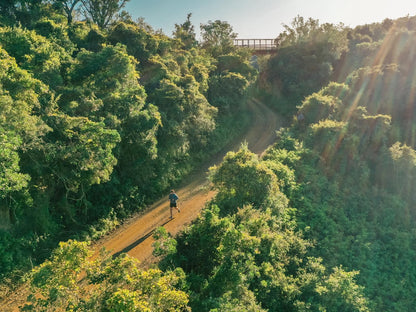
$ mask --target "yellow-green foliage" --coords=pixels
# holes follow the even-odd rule
[[[231,204],[220,198],[214,199],[218,206],[212,203],[193,224],[178,237],[176,249],[161,264],[170,268],[173,264],[184,269],[191,292],[190,303],[193,309],[199,311],[354,311],[369,311],[368,302],[363,293],[363,288],[357,285],[355,279],[357,272],[349,272],[340,267],[334,268],[334,273],[329,275],[321,259],[310,256],[313,245],[302,237],[302,233],[295,230],[296,223],[292,222],[288,213],[282,214],[266,204],[260,210],[250,205],[251,200],[248,196],[243,203],[245,208],[237,209],[225,208]],[[260,182],[261,186],[267,188],[267,183],[253,176],[251,183]],[[244,177],[244,169],[234,171],[234,175]],[[217,186],[220,190],[225,187],[221,182]],[[247,165],[251,167],[250,160],[246,159]],[[237,184],[235,179],[228,184]],[[224,166],[231,167],[228,162]]]
[[[254,80],[256,73],[249,63],[250,53],[238,50],[232,46],[230,27],[227,23],[217,23],[215,27],[226,26],[220,41],[222,54],[212,56],[194,40],[193,27],[188,20],[179,26],[176,39],[172,39],[141,21],[133,22],[126,13],[107,27],[93,16],[87,21],[78,21],[71,13],[86,8],[89,1],[3,1],[0,5],[0,146],[0,208],[2,216],[0,238],[0,277],[17,268],[26,270],[44,261],[59,240],[89,235],[83,233],[100,220],[96,230],[90,230],[90,236],[97,238],[130,214],[143,208],[188,173],[194,166],[220,149],[245,126],[248,118],[242,121],[240,117],[249,82]],[[146,306],[135,289],[114,290],[114,297],[105,297],[112,309],[123,308],[123,303]],[[172,292],[172,297],[157,299],[159,305],[172,301],[182,301],[183,295]],[[260,166],[259,170],[265,178],[274,176],[269,168]],[[56,287],[51,292],[51,298],[65,300]],[[219,103],[231,105],[226,113],[219,110]],[[45,263],[44,273],[55,270]],[[220,83],[230,85],[221,89]]]
[[[20,67],[29,71],[37,78],[52,88],[55,88],[63,84],[63,78],[60,71],[62,64],[70,60],[70,54],[63,47],[39,35],[34,31],[30,31],[20,27],[5,27],[0,29],[0,42],[3,47],[16,61]]]
[[[382,40],[383,34],[373,35],[371,31],[379,26],[375,25],[354,30],[362,35],[351,33],[351,39],[361,42],[346,56],[346,61],[357,65],[369,62],[375,65],[356,69],[349,63],[350,74],[345,83],[331,83],[318,92],[306,97],[299,109],[297,119],[291,127],[285,131],[286,137],[279,136],[280,141],[269,151],[271,160],[279,153],[275,149],[284,147],[292,152],[300,152],[294,145],[287,144],[288,139],[299,141],[302,147],[299,161],[292,163],[297,185],[285,194],[289,196],[291,202],[297,209],[297,223],[305,232],[306,237],[316,241],[315,254],[321,256],[326,264],[333,266],[341,264],[349,269],[360,271],[358,278],[365,294],[372,300],[369,306],[373,311],[408,311],[414,304],[415,289],[410,284],[400,285],[402,280],[412,280],[415,273],[413,268],[414,254],[408,247],[416,238],[413,230],[416,218],[413,186],[416,180],[414,141],[414,59],[411,44],[416,39],[414,31],[392,31]],[[327,286],[319,289],[330,297],[329,287],[341,290],[342,284],[334,283],[329,277]],[[343,275],[348,282],[350,275],[334,271],[333,275]],[[383,48],[383,58],[374,58],[380,53]],[[339,68],[340,73],[347,68]],[[298,118],[301,112],[304,118]],[[335,310],[344,310],[338,306]]]
[[[230,213],[238,208],[242,208],[245,204],[250,204],[257,208],[264,207],[275,209],[275,213],[283,213],[287,205],[286,199],[280,191],[277,177],[273,171],[264,163],[259,161],[257,156],[249,151],[247,146],[243,145],[238,152],[229,152],[225,157],[222,164],[218,167],[215,166],[210,169],[210,178],[216,189],[218,190],[217,199],[225,213]]]
[[[139,268],[138,261],[124,254],[114,259],[110,256],[102,254],[94,260],[91,259],[91,253],[86,243],[74,241],[60,242],[59,248],[55,249],[50,259],[34,269],[27,277],[27,281],[30,285],[31,293],[28,298],[28,302],[22,310],[27,311],[43,311],[47,310],[60,311],[149,311],[188,311],[188,295],[179,286],[184,278],[183,271],[179,269],[164,273],[157,269],[144,270]]]

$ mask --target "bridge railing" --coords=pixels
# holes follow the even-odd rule
[[[246,47],[252,49],[256,51],[271,51],[276,49],[277,47],[275,39],[234,39],[234,46],[241,47]]]

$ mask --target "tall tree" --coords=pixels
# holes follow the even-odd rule
[[[217,20],[213,22],[209,20],[208,24],[200,24],[202,40],[203,38],[202,47],[208,51],[215,57],[226,54],[232,52],[233,48],[233,39],[237,38],[237,33],[233,32],[233,28],[228,22],[224,21]]]
[[[268,81],[272,87],[273,93],[279,100],[279,110],[283,113],[293,114],[295,107],[306,96],[317,91],[329,82],[333,71],[333,67],[335,63],[347,49],[347,44],[346,33],[342,25],[324,24],[320,25],[318,20],[310,19],[306,20],[298,15],[292,22],[290,26],[285,25],[285,30],[276,40],[279,45],[279,53],[271,57],[265,73]],[[281,102],[285,102],[284,106]]]
[[[75,10],[77,6],[80,2],[82,0],[56,0],[57,4],[61,5],[67,17],[68,24],[71,24],[73,20],[73,15]]]
[[[192,15],[192,13],[188,13],[186,21],[182,24],[175,24],[175,30],[173,33],[174,38],[181,40],[182,43],[186,49],[189,49],[197,45],[195,30],[194,32],[194,27],[191,22],[190,19]]]
[[[101,28],[106,28],[109,24],[114,19],[116,15],[125,5],[129,0],[81,0],[83,7],[83,11],[86,18],[89,18]]]
[[[20,23],[24,26],[28,26],[34,21],[41,17],[42,11],[43,0],[2,0],[0,3],[0,23],[11,24],[16,24]]]

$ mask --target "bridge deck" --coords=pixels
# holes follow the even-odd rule
[[[277,47],[275,39],[234,39],[234,46],[241,47],[246,47],[252,49],[256,51],[271,51],[276,49]]]

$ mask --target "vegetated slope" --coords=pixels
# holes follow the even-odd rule
[[[4,147],[0,159],[3,165],[0,172],[0,278],[12,277],[9,281],[16,279],[33,266],[43,262],[60,241],[75,238],[81,240],[96,239],[116,226],[119,221],[143,209],[185,176],[199,163],[217,151],[227,140],[227,132],[238,133],[238,124],[233,124],[234,114],[240,114],[247,89],[257,74],[249,62],[250,53],[234,48],[230,38],[225,38],[212,56],[209,42],[202,48],[195,39],[195,33],[188,21],[177,26],[177,37],[171,38],[154,30],[144,23],[128,20],[114,21],[104,29],[90,22],[73,20],[67,22],[61,1],[37,1],[33,6],[40,15],[19,15],[19,11],[32,7],[28,2],[24,9],[18,2],[0,4],[0,11],[10,13],[10,16],[0,16],[0,129],[2,133],[0,145]],[[232,26],[221,22],[217,27]]]
[[[180,200],[181,213],[174,212],[174,219],[170,221],[170,216],[167,198],[163,198],[148,207],[145,213],[138,214],[127,221],[113,232],[96,243],[92,246],[95,251],[95,258],[102,247],[115,254],[125,253],[140,260],[142,267],[146,267],[158,260],[152,256],[154,240],[152,234],[156,228],[163,225],[171,235],[175,235],[198,216],[205,204],[217,193],[210,188],[206,173],[209,167],[220,162],[227,150],[237,150],[242,143],[246,142],[250,148],[260,155],[274,141],[277,129],[282,126],[282,122],[275,112],[262,103],[255,99],[250,99],[247,104],[251,117],[249,128],[240,136],[228,144],[223,151],[217,154],[203,166],[194,171],[177,190]],[[4,312],[19,311],[18,307],[26,302],[27,293],[28,289],[21,288],[3,300],[0,304]]]
[[[175,236],[178,232],[193,221],[207,202],[214,196],[215,192],[210,188],[206,173],[209,166],[220,163],[219,162],[225,154],[220,152],[214,159],[210,161],[208,166],[204,166],[196,170],[187,181],[185,185],[179,187],[176,191],[181,200],[179,202],[181,210],[180,214],[174,211],[174,220],[169,220],[170,215],[168,201],[164,197],[149,207],[147,212],[136,216],[127,222],[118,229],[98,242],[94,247],[97,250],[103,247],[114,253],[118,253],[125,252],[143,262],[143,265],[148,265],[154,261],[152,254],[153,249],[152,245],[153,241],[152,234],[156,227],[163,225],[171,235]],[[255,99],[250,99],[248,105],[251,116],[250,125],[246,132],[228,145],[225,150],[237,150],[242,143],[247,142],[249,148],[254,152],[258,154],[263,153],[268,146],[273,143],[276,130],[278,130],[282,123],[276,113],[262,103]]]
[[[321,25],[315,21],[308,21],[298,18],[293,25],[298,27],[279,36],[283,41],[280,52],[272,58],[262,76],[264,89],[273,93],[274,103],[284,104],[284,111],[293,113],[298,117],[291,127],[282,133],[269,158],[277,158],[283,149],[290,153],[299,153],[300,160],[292,165],[299,187],[288,196],[298,213],[297,218],[299,227],[304,231],[305,237],[317,242],[312,254],[321,258],[330,266],[342,264],[345,269],[360,271],[358,282],[365,287],[364,293],[369,298],[373,311],[412,311],[416,305],[415,230],[416,220],[414,186],[416,175],[415,127],[416,117],[415,85],[414,80],[416,67],[414,49],[416,38],[416,17],[408,17],[393,20],[386,19],[381,23],[359,26],[352,29]],[[311,73],[310,68],[321,69]]]
[[[115,4],[107,14],[105,24],[95,18],[93,12],[87,9],[88,1],[73,1],[89,21],[73,19],[68,4],[60,1],[30,1],[22,5],[17,1],[0,5],[0,52],[0,122],[2,151],[0,158],[3,165],[0,171],[0,277],[12,287],[18,279],[33,266],[35,271],[49,268],[47,275],[54,279],[53,268],[47,258],[60,259],[62,248],[85,255],[84,243],[62,244],[52,253],[58,242],[74,238],[85,240],[95,239],[113,228],[120,221],[141,210],[189,173],[194,167],[224,145],[230,132],[238,133],[242,126],[233,122],[235,114],[240,115],[248,87],[258,74],[250,64],[250,51],[233,47],[232,40],[236,35],[228,23],[219,21],[202,26],[202,42],[198,43],[189,15],[184,24],[176,24],[173,39],[155,30],[141,20],[135,22],[126,14],[116,14],[121,7]],[[53,297],[47,304],[55,305]]]

